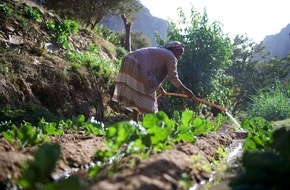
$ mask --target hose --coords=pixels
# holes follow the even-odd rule
[[[224,113],[227,111],[225,109],[221,107],[206,100],[200,98],[194,97],[192,99],[194,100],[210,106],[215,108],[219,110]],[[184,98],[188,98],[189,97],[185,94],[178,93],[168,92],[170,93],[165,93],[166,96],[175,96]],[[161,97],[163,95],[161,94],[157,96],[157,99]]]

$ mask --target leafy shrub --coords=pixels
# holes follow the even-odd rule
[[[91,52],[92,50],[88,51],[90,52],[81,52],[71,51],[67,54],[68,58],[72,63],[73,61],[72,67],[73,71],[77,71],[78,65],[84,66],[92,73],[96,73],[98,77],[99,76],[102,76],[106,83],[107,82],[108,82],[110,77],[118,72],[118,67],[112,61],[108,60],[105,59]]]
[[[1,132],[3,136],[9,143],[14,144],[18,147],[21,148],[22,148],[29,145],[34,145],[49,141],[48,135],[44,134],[42,131],[42,130],[36,128],[29,123],[28,122],[24,122],[24,124],[20,125],[21,126],[17,128],[15,125],[11,125],[8,130]]]
[[[48,30],[54,31],[55,29],[55,22],[52,20],[47,20],[45,23],[45,28]]]
[[[32,7],[26,7],[25,10],[25,15],[29,18],[37,21],[41,21],[41,15],[37,10]]]
[[[89,51],[93,53],[98,53],[99,52],[99,48],[94,44],[93,43],[89,43]]]
[[[284,87],[278,82],[277,81],[273,88],[269,87],[265,89],[259,89],[257,95],[251,96],[252,104],[249,108],[248,112],[251,117],[257,116],[262,117],[270,121],[271,120],[275,120],[273,121],[279,120],[286,119],[290,117],[290,104],[289,89],[284,89]]]
[[[95,33],[97,34],[106,40],[117,46],[121,45],[120,44],[120,40],[119,38],[114,31],[109,29],[106,27],[102,26],[98,26],[97,28],[96,26]]]
[[[273,141],[267,146],[267,150],[262,150],[253,152],[247,151],[243,154],[242,163],[244,168],[244,172],[230,182],[230,186],[234,189],[287,189],[290,185],[289,177],[290,175],[290,131],[284,128],[280,128],[274,132],[273,137]]]
[[[0,5],[0,15],[5,18],[10,18],[8,17],[12,16],[12,14],[13,10],[5,3],[1,4]]]
[[[116,50],[116,55],[117,59],[121,59],[126,55],[129,53],[122,47],[117,47]]]
[[[273,131],[272,122],[269,122],[263,118],[259,117],[253,117],[255,118],[248,119],[244,119],[241,124],[241,127],[247,131],[248,133],[247,137],[243,146],[244,151],[256,151],[267,148],[272,141],[272,137]]]
[[[53,32],[52,36],[57,42],[61,44],[65,47],[68,48],[69,45],[68,38],[70,34],[74,34],[78,32],[78,25],[75,21],[71,20],[64,20],[61,22],[57,22],[57,23],[51,20],[47,20],[45,24],[46,29],[47,29]]]

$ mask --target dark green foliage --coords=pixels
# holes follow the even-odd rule
[[[52,32],[52,36],[56,41],[57,42],[61,44],[65,47],[68,48],[69,44],[68,39],[69,35],[74,34],[78,32],[78,25],[75,21],[71,20],[64,20],[60,22],[55,22],[51,20],[47,20],[45,24],[46,29],[51,31]]]
[[[265,56],[267,55],[262,55],[264,48],[261,44],[256,44],[246,36],[236,36],[233,42],[234,49],[234,53],[232,57],[233,65],[227,69],[226,73],[233,76],[234,80],[234,84],[232,87],[234,91],[235,103],[235,109],[245,109],[249,102],[251,102],[251,97],[254,95],[258,97],[261,91],[256,89],[263,89],[275,86],[276,80],[280,81],[282,85],[289,86],[289,73],[290,71],[289,56],[283,59],[279,60],[275,58],[272,59],[268,62],[257,62],[256,56],[260,55]],[[264,115],[259,115],[265,118],[268,118]]]
[[[42,144],[37,150],[34,155],[34,160],[27,161],[22,167],[21,170],[22,177],[18,180],[18,184],[24,189],[29,190],[57,190],[61,189],[80,190],[80,184],[77,178],[73,177],[70,177],[66,179],[59,181],[55,183],[50,180],[52,172],[54,171],[57,162],[60,156],[61,150],[60,145],[56,144]]]
[[[17,108],[9,107],[4,107],[0,109],[0,115],[1,121],[13,121],[11,122],[17,125],[21,124],[24,121],[29,122],[35,125],[44,117],[48,121],[57,121],[59,118],[52,113],[44,107],[34,103],[30,102],[21,105]]]
[[[13,10],[9,7],[10,6],[5,3],[1,3],[0,6],[0,16],[6,19],[7,19],[12,16],[12,14]]]
[[[188,87],[198,96],[209,100],[209,101],[217,103],[222,106],[226,106],[231,104],[231,99],[229,98],[232,94],[232,89],[229,88],[232,82],[232,77],[225,74],[225,69],[229,67],[232,63],[230,59],[232,52],[232,48],[230,39],[227,35],[223,34],[220,23],[216,22],[210,23],[205,10],[203,15],[192,9],[191,16],[188,20],[180,9],[180,20],[178,24],[172,23],[172,27],[169,31],[167,37],[169,38],[165,41],[179,40],[185,44],[185,51],[183,57],[179,62],[178,67],[181,81]],[[186,106],[194,105],[195,101],[188,101]],[[178,102],[173,104],[178,105]]]
[[[37,21],[41,21],[41,15],[37,10],[32,7],[26,7],[25,10],[25,14],[28,18],[33,19]]]
[[[225,70],[227,74],[233,77],[234,82],[231,87],[233,90],[233,98],[235,106],[233,109],[234,111],[238,110],[245,109],[246,105],[249,100],[249,95],[253,94],[256,88],[261,84],[259,80],[257,80],[257,66],[258,62],[254,59],[256,55],[261,54],[263,48],[261,44],[257,44],[246,36],[241,36],[237,35],[233,41],[233,53],[231,57],[232,65]]]
[[[120,60],[125,57],[128,53],[127,50],[126,50],[122,47],[117,47],[116,50],[116,57]]]
[[[280,128],[274,132],[273,137],[273,141],[268,147],[266,151],[261,150],[257,152],[250,152],[246,151],[243,156],[242,161],[243,165],[245,169],[243,173],[232,181],[230,184],[233,189],[279,189],[287,189],[290,185],[290,131],[284,128]]]

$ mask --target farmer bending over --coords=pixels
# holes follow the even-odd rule
[[[151,47],[139,49],[129,54],[123,58],[120,70],[116,82],[114,93],[112,99],[114,101],[123,103],[126,108],[133,111],[133,120],[138,122],[139,114],[151,113],[155,113],[158,111],[158,107],[156,95],[156,92],[159,88],[163,96],[167,92],[162,88],[162,84],[168,79],[176,87],[185,93],[190,98],[196,98],[192,91],[185,87],[179,79],[177,69],[177,64],[184,52],[184,45],[176,40],[167,44],[163,47]]]

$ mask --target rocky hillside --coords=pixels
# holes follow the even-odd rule
[[[278,34],[266,36],[263,40],[262,43],[265,47],[265,52],[269,52],[270,54],[269,58],[277,56],[279,58],[285,58],[290,52],[290,24],[288,24],[285,28],[281,29],[281,30]]]
[[[68,61],[68,50],[54,40],[52,32],[44,28],[46,21],[60,21],[60,18],[44,10],[26,2],[15,0],[1,0],[0,5],[0,107],[12,109],[24,105],[34,105],[57,117],[61,117],[68,118],[79,114],[83,114],[87,117],[94,116],[98,119],[103,119],[110,98],[109,94],[109,90],[104,79],[96,74],[81,66],[76,66],[72,61]],[[104,60],[115,60],[115,46],[104,40],[90,31],[79,28],[77,33],[68,37],[70,48],[73,52],[80,52],[87,49],[92,45],[98,49],[96,56],[100,57]],[[32,7],[40,13],[40,18],[36,20],[32,19],[27,16],[28,7]]]

